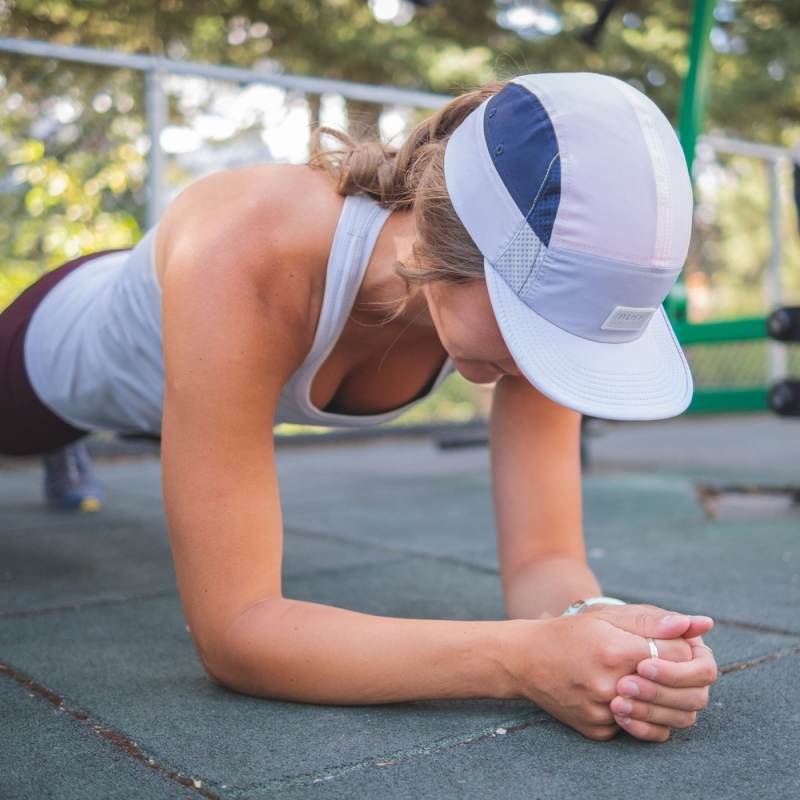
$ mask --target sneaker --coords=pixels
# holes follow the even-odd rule
[[[99,511],[103,497],[102,490],[91,465],[84,443],[79,441],[44,457],[45,478],[44,487],[46,501],[49,507],[56,509],[75,509],[85,512]]]

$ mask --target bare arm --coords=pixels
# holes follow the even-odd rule
[[[504,593],[509,617],[535,619],[543,615],[558,616],[576,600],[602,595],[599,584],[586,563],[582,529],[581,484],[579,450],[580,414],[557,404],[538,391],[524,379],[509,376],[502,379],[496,387],[491,423],[492,477],[499,541],[499,550]]]
[[[313,282],[300,278],[314,273],[314,259],[320,259],[323,273],[330,239],[339,207],[325,217],[325,208],[307,210],[321,222],[319,247],[307,231],[291,231],[292,221],[267,202],[257,210],[264,232],[253,235],[257,221],[246,208],[232,214],[217,238],[219,209],[235,202],[223,180],[215,180],[208,199],[201,193],[171,212],[181,215],[181,235],[166,238],[163,298],[166,387],[162,454],[165,503],[181,598],[199,654],[211,677],[231,688],[256,695],[311,702],[368,703],[425,698],[517,695],[499,654],[518,633],[518,623],[481,623],[386,619],[282,598],[281,589],[282,523],[271,431],[272,419],[282,385],[302,361],[313,339],[315,317]]]
[[[497,384],[491,426],[493,489],[496,509],[502,579],[508,613],[511,618],[545,619],[558,616],[576,600],[602,595],[600,586],[586,563],[581,514],[580,415],[554,403],[521,378],[505,377]],[[665,741],[672,727],[688,727],[694,723],[697,712],[708,703],[708,686],[717,677],[715,661],[698,636],[711,628],[711,620],[696,617],[683,633],[682,648],[674,641],[660,641],[661,660],[646,658],[637,666],[638,673],[618,681],[610,707],[615,722],[640,739]],[[645,606],[613,607],[594,606],[589,614],[628,631],[637,631],[636,615],[660,610]],[[541,702],[556,715],[570,722],[560,709],[547,705],[559,696],[558,685],[564,674],[553,676],[554,691]],[[581,661],[586,655],[578,650],[568,656]],[[560,647],[568,646],[566,635]]]
[[[309,702],[372,703],[426,698],[521,697],[533,700],[593,738],[607,738],[616,731],[608,706],[619,678],[631,674],[648,651],[643,636],[679,637],[690,623],[686,617],[665,624],[661,611],[639,617],[629,632],[596,614],[574,619],[455,622],[380,618],[281,597],[282,522],[270,425],[282,386],[302,361],[311,344],[319,308],[319,287],[313,276],[323,274],[339,206],[325,199],[306,172],[309,185],[279,187],[285,171],[269,172],[277,187],[276,197],[251,198],[259,186],[232,186],[224,176],[197,183],[196,194],[173,205],[160,232],[166,384],[162,455],[165,504],[182,602],[200,657],[211,678],[235,690],[261,696]],[[304,221],[311,217],[317,222],[311,234]]]

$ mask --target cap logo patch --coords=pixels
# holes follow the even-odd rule
[[[622,306],[617,306],[607,318],[601,328],[603,330],[637,331],[643,329],[657,310],[657,308],[642,308]]]

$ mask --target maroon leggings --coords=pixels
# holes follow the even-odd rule
[[[72,271],[88,261],[112,251],[105,251],[76,259],[47,274],[21,294],[0,316],[0,454],[19,456],[47,453],[63,447],[86,435],[87,431],[75,428],[55,414],[40,401],[30,383],[24,361],[24,345],[25,335],[33,313],[49,291]]]

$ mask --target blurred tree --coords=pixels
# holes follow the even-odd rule
[[[139,80],[126,71],[113,72],[79,67],[60,68],[53,62],[4,58],[0,60],[0,206],[0,309],[44,271],[85,253],[131,246],[139,237],[149,141],[144,135],[142,119],[130,113],[137,102],[133,95],[140,92]]]
[[[483,83],[494,76],[509,77],[526,71],[587,70],[616,75],[648,93],[674,122],[686,66],[688,0],[619,0],[593,49],[577,36],[597,19],[600,0],[552,0],[551,7],[561,16],[561,32],[538,38],[503,27],[499,15],[526,0],[441,0],[410,15],[408,4],[394,24],[378,22],[366,0],[37,0],[0,0],[0,35],[144,53],[163,53],[170,58],[222,63],[452,93]],[[124,71],[108,71],[2,56],[0,65],[0,308],[41,271],[84,252],[132,244],[141,233],[147,139],[143,134],[140,76]],[[732,136],[793,145],[800,125],[800,3],[783,0],[718,0],[712,41],[716,50],[707,126]],[[711,243],[728,238],[727,226],[755,229],[762,225],[760,202],[740,205],[741,213],[752,217],[743,227],[722,213],[705,234]],[[349,104],[351,125],[374,126],[379,109],[368,104]],[[310,98],[312,116],[318,115],[318,99]],[[764,242],[750,258],[763,259]],[[738,271],[752,276],[753,264]],[[740,248],[730,258],[743,258]]]
[[[674,119],[686,65],[687,0],[620,0],[593,50],[574,34],[597,20],[597,6],[584,0],[553,0],[552,7],[561,17],[564,28],[559,34],[530,41],[497,24],[499,6],[522,5],[526,0],[442,0],[395,21],[407,24],[379,23],[364,0],[162,0],[154,4],[151,0],[0,0],[0,34],[137,52],[164,53],[169,57],[250,66],[269,59],[288,72],[455,93],[495,75],[510,76],[525,71],[589,69],[635,81]],[[709,123],[747,137],[774,140],[800,119],[800,4],[791,0],[718,0],[712,40],[716,49]]]

